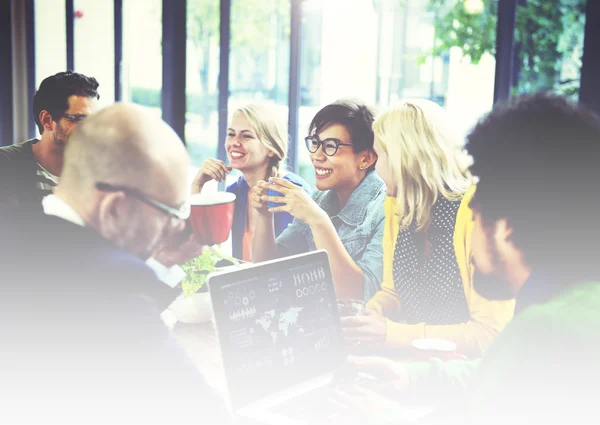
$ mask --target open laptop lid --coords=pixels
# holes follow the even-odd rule
[[[344,357],[343,340],[335,292],[327,255],[325,251],[317,251],[267,262],[236,270],[209,275],[208,283],[213,305],[216,328],[222,354],[231,407],[236,411],[258,400],[332,371],[340,364]]]

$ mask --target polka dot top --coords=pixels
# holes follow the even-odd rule
[[[430,224],[427,231],[416,231],[416,220],[407,228],[399,231],[394,252],[393,271],[394,285],[402,304],[407,324],[425,323],[431,325],[448,325],[466,322],[470,319],[470,315],[461,276],[454,249],[453,235],[460,201],[450,201],[441,196],[433,207]]]

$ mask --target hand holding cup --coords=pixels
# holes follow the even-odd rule
[[[329,220],[328,216],[302,187],[295,183],[279,177],[271,177],[268,182],[263,182],[260,186],[268,191],[278,192],[279,197],[268,194],[261,196],[261,200],[271,204],[275,203],[280,205],[268,208],[270,213],[286,212],[301,221],[311,226],[323,220]]]
[[[176,264],[181,264],[202,254],[206,246],[202,241],[192,230],[191,223],[187,221],[184,228],[177,232],[172,232],[168,234],[162,242],[157,252],[153,256],[153,258],[168,268]]]
[[[263,196],[267,196],[267,193],[270,192],[265,186],[269,184],[265,181],[259,180],[255,186],[251,188],[249,195],[250,204],[259,214],[264,215],[270,215],[269,208],[268,202],[263,200]]]
[[[357,314],[342,316],[341,323],[345,340],[355,346],[360,345],[368,345],[372,347],[383,346],[386,338],[387,326],[386,318],[375,312],[369,309],[365,308],[362,314],[358,315]],[[350,311],[357,311],[356,303],[354,306],[350,307]]]

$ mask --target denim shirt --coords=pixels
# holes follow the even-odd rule
[[[233,257],[241,259],[243,254],[243,236],[245,229],[248,199],[249,185],[242,175],[237,181],[228,186],[226,191],[236,195],[232,228],[232,253]],[[294,217],[285,212],[274,213],[274,229],[276,237],[292,223]],[[302,187],[309,195],[312,191],[310,185],[299,176],[288,171],[283,178]]]
[[[375,172],[369,172],[353,192],[343,209],[339,210],[339,205],[336,193],[332,191],[323,191],[315,190],[312,197],[315,202],[328,214],[342,243],[353,260],[362,269],[364,276],[364,300],[370,299],[380,288],[383,275],[383,258],[382,241],[384,230],[384,203],[386,195],[384,183]],[[315,250],[316,247],[310,226],[295,218],[291,225],[278,236],[277,241],[278,255],[282,257]]]

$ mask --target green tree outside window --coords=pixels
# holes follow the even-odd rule
[[[579,90],[580,73],[583,44],[586,0],[518,0],[516,23],[512,83],[514,94],[544,90],[550,90],[570,96],[576,96]],[[498,0],[430,0],[430,8],[439,16],[435,24],[436,40],[432,54],[440,54],[454,47],[461,48],[463,55],[473,63],[477,63],[485,53],[495,55],[495,42]]]

